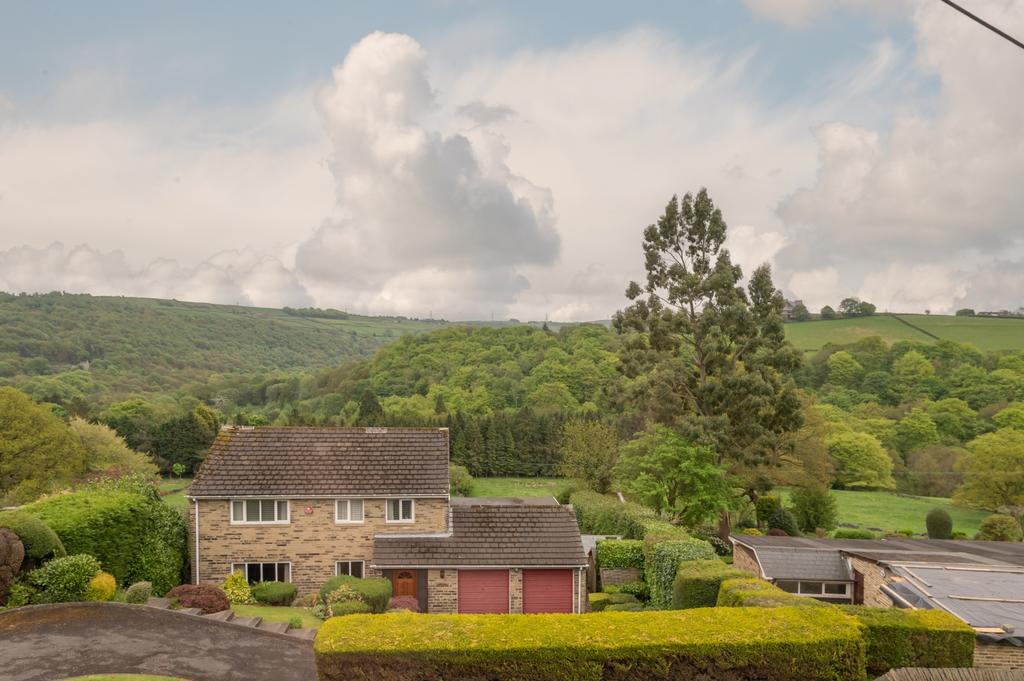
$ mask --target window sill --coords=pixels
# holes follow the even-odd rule
[[[235,526],[280,526],[291,525],[290,521],[230,521],[230,525]]]

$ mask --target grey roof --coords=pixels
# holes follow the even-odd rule
[[[581,567],[587,564],[575,515],[571,508],[554,505],[496,505],[487,503],[475,505],[452,505],[452,531],[451,536],[375,535],[373,565],[380,568],[489,566],[498,567]]]
[[[766,578],[777,580],[853,581],[847,562],[837,551],[810,549],[790,549],[760,548],[755,552]]]
[[[448,462],[448,430],[441,428],[406,428],[236,427],[221,430],[189,489],[189,496],[202,497],[258,496],[406,495],[447,496],[449,489]]]
[[[898,593],[911,595],[908,599],[916,606],[947,610],[975,628],[1011,627],[1009,632],[1021,635],[1024,629],[1024,570],[1015,568],[995,568],[982,566],[945,567],[933,566],[893,566],[893,572],[903,579],[893,584],[899,586]]]

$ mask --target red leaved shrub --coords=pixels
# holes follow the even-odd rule
[[[397,609],[406,610],[413,612],[419,612],[419,604],[417,598],[410,596],[396,596],[389,599],[388,610],[393,610]]]
[[[165,594],[167,598],[176,599],[182,608],[199,608],[203,614],[210,614],[230,609],[230,603],[225,593],[220,588],[209,585],[198,585],[184,584],[175,587]]]

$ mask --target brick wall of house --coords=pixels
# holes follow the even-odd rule
[[[864,575],[864,605],[872,607],[887,608],[894,606],[892,600],[881,591],[881,587],[887,582],[886,570],[874,562],[851,556],[850,560],[852,568]]]
[[[442,532],[447,530],[448,516],[448,502],[444,499],[415,499],[415,523],[387,523],[385,519],[385,499],[364,499],[364,523],[339,524],[334,521],[334,499],[295,500],[290,500],[290,523],[281,525],[232,525],[230,521],[230,502],[226,500],[201,500],[199,511],[199,550],[198,573],[199,581],[220,584],[229,573],[233,562],[291,562],[291,580],[302,594],[314,592],[335,573],[335,562],[339,560],[363,560],[370,576],[368,565],[372,555],[374,534],[391,532]],[[195,502],[189,502],[190,553],[195,551]],[[196,560],[192,555],[193,582],[196,575]]]
[[[750,573],[756,577],[761,577],[761,571],[752,549],[741,545],[737,544],[734,546],[733,561],[733,567]]]
[[[606,586],[617,585],[635,581],[642,579],[643,575],[642,570],[635,568],[600,568],[600,579],[602,587]]]
[[[444,570],[432,569],[428,571],[427,585],[428,599],[428,613],[456,613],[458,608],[458,571],[453,569]],[[440,575],[444,571],[444,578]]]
[[[974,656],[974,667],[1006,670],[1024,670],[1024,648],[1005,644],[985,644],[976,642]]]
[[[509,594],[510,598],[509,611],[512,614],[521,614],[523,611],[523,590],[522,592],[523,576],[522,569],[509,569]]]

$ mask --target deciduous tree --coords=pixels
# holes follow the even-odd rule
[[[561,471],[566,476],[583,481],[597,492],[605,493],[610,490],[615,466],[618,460],[619,441],[615,429],[608,425],[594,420],[573,420],[565,423],[562,428],[560,444],[562,455]]]

